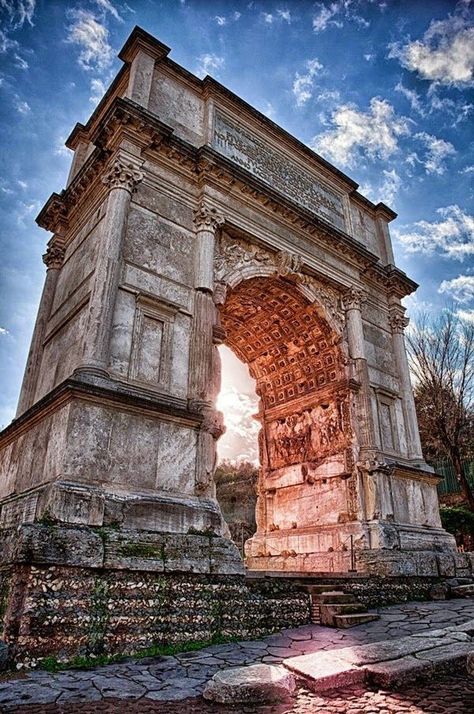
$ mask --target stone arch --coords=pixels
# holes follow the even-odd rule
[[[348,367],[340,335],[327,319],[323,306],[316,300],[310,286],[301,286],[292,274],[282,276],[269,266],[249,265],[245,274],[229,273],[225,276],[227,287],[218,301],[223,340],[248,367],[251,375],[256,381],[256,390],[260,400],[258,417],[261,427],[259,438],[260,468],[257,509],[257,534],[249,543],[247,549],[250,558],[260,558],[267,553],[269,541],[285,540],[289,530],[293,538],[321,525],[337,528],[342,512],[347,518],[354,517],[355,504],[352,490],[345,482],[352,478],[353,448]],[[322,505],[328,479],[334,486],[326,500],[332,504],[326,510]],[[281,541],[276,552],[291,552]],[[318,494],[321,500],[319,505],[308,505]],[[301,543],[294,550],[301,556]],[[312,551],[322,549],[311,543]],[[328,547],[332,547],[333,533]]]

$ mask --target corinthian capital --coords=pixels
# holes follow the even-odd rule
[[[48,269],[60,269],[63,263],[65,251],[64,247],[57,245],[48,246],[46,253],[42,257],[43,261]]]
[[[346,311],[353,309],[360,309],[362,303],[367,299],[367,295],[366,291],[356,287],[351,287],[345,291],[342,297],[342,301],[343,309]]]
[[[225,222],[224,216],[218,212],[215,208],[202,205],[194,212],[194,224],[197,231],[206,230],[214,232]]]
[[[401,312],[397,311],[391,311],[389,318],[389,323],[393,333],[403,334],[404,329],[408,326],[409,322],[409,318],[405,317]]]
[[[131,163],[126,163],[118,159],[116,159],[102,179],[102,182],[110,188],[122,188],[127,190],[131,193],[135,190],[136,186],[143,180],[143,173],[137,169],[138,168]]]

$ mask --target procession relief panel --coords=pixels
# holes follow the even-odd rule
[[[250,375],[256,380],[256,390],[260,400],[259,419],[262,425],[259,438],[260,461],[263,472],[267,473],[298,464],[308,464],[315,467],[329,457],[342,454],[343,470],[351,468],[353,436],[350,420],[350,399],[346,360],[341,344],[342,319],[337,293],[314,279],[299,272],[300,265],[297,256],[282,252],[274,254],[244,241],[234,239],[222,234],[215,260],[216,293],[225,342],[249,368]],[[310,289],[314,299],[310,302],[306,289]]]

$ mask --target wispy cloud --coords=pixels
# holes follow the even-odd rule
[[[0,20],[3,26],[5,26],[12,30],[21,29],[26,22],[33,27],[33,17],[35,12],[36,0],[0,0]]]
[[[217,75],[220,70],[224,67],[225,63],[224,58],[213,53],[204,53],[198,57],[197,64],[196,74],[201,78],[203,78],[207,75],[214,72]]]
[[[310,147],[339,164],[350,167],[354,165],[356,159],[362,157],[387,159],[399,149],[399,137],[409,134],[409,123],[406,117],[397,115],[392,105],[387,101],[377,97],[371,98],[369,110],[364,112],[352,104],[345,104],[340,106],[332,113],[330,122],[333,127],[312,140]]]
[[[474,217],[466,213],[457,205],[453,205],[440,208],[436,211],[442,219],[431,222],[423,220],[414,223],[412,228],[407,230],[395,229],[394,234],[407,253],[419,253],[429,255],[437,254],[443,257],[461,261],[470,256],[474,256]]]
[[[416,112],[422,117],[426,116],[426,112],[419,94],[416,91],[404,86],[402,82],[398,82],[395,87],[395,91],[401,93],[408,101],[412,109]]]
[[[94,70],[102,71],[108,68],[112,63],[114,55],[111,45],[109,43],[109,32],[106,26],[90,11],[81,9],[73,9],[68,12],[68,16],[70,21],[66,42],[78,46],[80,50],[78,58],[78,62],[82,68],[88,71]]]
[[[123,18],[120,15],[118,11],[114,5],[108,0],[95,0],[96,5],[102,10],[106,13],[110,13],[116,20],[120,22],[124,22]]]
[[[31,111],[31,107],[29,106],[28,102],[25,101],[20,99],[17,95],[15,95],[14,100],[14,105],[17,112],[22,115],[26,115]]]
[[[238,10],[228,15],[217,15],[213,18],[217,25],[221,27],[225,26],[238,21],[241,17],[241,14]]]
[[[382,202],[392,207],[395,204],[396,198],[402,184],[402,179],[394,168],[390,170],[383,170],[382,173],[383,180],[377,188],[367,184],[360,187],[360,192],[375,203]]]
[[[468,303],[474,300],[474,275],[464,275],[464,274],[450,280],[443,280],[438,291],[440,293],[446,293],[452,297],[456,302],[463,303]]]
[[[95,106],[99,103],[106,91],[106,87],[104,82],[98,78],[93,78],[90,83],[90,89],[91,93],[89,97],[89,101]]]
[[[420,161],[423,165],[427,174],[436,174],[440,175],[444,173],[446,169],[445,161],[450,157],[455,155],[456,151],[453,145],[449,142],[424,132],[419,132],[413,136],[422,143],[426,149],[426,156]]]
[[[335,0],[334,2],[328,3],[317,3],[317,11],[313,17],[313,31],[318,33],[324,31],[330,27],[342,28],[344,23],[351,22],[362,28],[368,28],[371,23],[358,13],[357,9],[360,4],[357,0]]]
[[[460,2],[457,6],[455,12],[444,20],[433,20],[421,40],[409,41],[405,44],[397,43],[389,45],[389,58],[396,58],[407,69],[416,73],[423,79],[446,85],[462,86],[473,83],[474,73],[474,30],[469,2]]]
[[[2,327],[0,327],[0,337],[2,336],[6,336],[10,334],[8,330],[6,328]]]
[[[313,90],[314,80],[317,75],[323,69],[323,65],[315,58],[314,59],[308,60],[305,65],[306,72],[303,74],[296,73],[292,88],[293,93],[296,99],[297,106],[302,106],[311,98]]]
[[[459,318],[464,321],[469,323],[473,323],[474,325],[474,307],[473,309],[459,310],[456,313]]]

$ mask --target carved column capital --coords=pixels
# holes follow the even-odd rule
[[[49,245],[46,252],[42,257],[44,263],[48,269],[60,269],[62,265],[64,260],[65,250],[63,246],[59,245]]]
[[[193,220],[196,231],[200,231],[207,230],[213,232],[226,221],[223,215],[219,213],[217,209],[203,205],[200,205],[198,209],[194,210],[194,218]]]
[[[102,182],[107,185],[109,189],[118,188],[122,188],[132,193],[136,187],[143,179],[144,175],[136,166],[131,163],[127,163],[117,158],[108,169],[107,172],[102,179]]]
[[[343,309],[346,311],[353,309],[360,310],[362,304],[367,298],[367,292],[362,289],[355,287],[350,287],[343,293],[342,297],[342,301]]]
[[[401,312],[397,311],[392,311],[389,316],[389,323],[393,334],[403,334],[404,330],[409,324],[409,318],[405,317]]]

